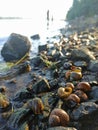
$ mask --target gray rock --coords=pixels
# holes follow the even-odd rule
[[[92,92],[91,90],[90,96],[92,99],[96,99],[97,101],[98,97],[98,87],[92,87]]]
[[[75,120],[78,120],[84,117],[89,115],[97,110],[98,110],[98,105],[96,103],[90,102],[83,102],[85,103],[81,103],[79,107],[76,109],[75,108],[71,114],[71,118]]]
[[[1,55],[2,55],[5,61],[9,61],[18,60],[22,58],[26,53],[29,53],[31,46],[31,44],[29,40],[26,36],[20,35],[21,34],[12,33],[9,37],[5,44],[4,45],[1,51]]]
[[[39,34],[34,34],[36,35],[31,36],[31,39],[35,40],[39,40],[40,38]]]
[[[43,78],[37,82],[33,85],[32,84],[32,89],[31,87],[30,91],[35,93],[36,94],[40,93],[47,92],[50,90],[50,86],[47,80],[48,79]]]
[[[79,61],[82,60],[89,62],[91,61],[89,60],[95,60],[95,58],[90,51],[86,48],[81,48],[79,49],[73,49],[71,53],[71,59],[76,61],[79,60]]]
[[[89,70],[93,72],[98,72],[98,60],[94,61],[96,60],[92,60],[89,65]]]
[[[28,99],[34,96],[28,91],[28,90],[23,88],[23,89],[16,93],[16,94],[13,100],[16,101],[23,101],[24,99]]]
[[[48,51],[49,47],[49,45],[47,44],[43,45],[39,45],[38,47],[38,51],[39,53],[43,51]]]
[[[75,128],[71,127],[64,127],[61,126],[57,127],[53,127],[46,129],[49,130],[77,130]]]
[[[10,117],[7,123],[7,127],[10,129],[15,129],[19,130],[22,124],[23,126],[25,122],[25,121],[29,120],[28,119],[31,115],[31,113],[29,109],[21,108],[19,109],[14,111],[14,112]],[[25,118],[26,117],[28,118]]]

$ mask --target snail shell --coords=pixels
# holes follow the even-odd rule
[[[61,87],[57,89],[59,90],[57,92],[59,97],[62,98],[66,98],[71,94],[73,89],[71,87],[67,87],[63,88],[65,87]]]
[[[42,113],[43,109],[44,111],[44,106],[42,100],[39,98],[37,97],[33,99],[31,103],[31,109],[33,110],[34,114],[38,114]]]
[[[70,79],[71,81],[76,80],[80,80],[82,78],[82,74],[83,73],[79,72],[72,71],[70,74]]]
[[[80,99],[76,94],[72,93],[73,94],[70,94],[66,100],[66,105],[71,108],[75,107],[76,105],[80,103]]]
[[[89,83],[87,82],[80,82],[78,83],[76,88],[85,92],[92,90],[91,89],[91,87]]]
[[[79,71],[74,71],[68,70],[65,74],[65,78],[68,79],[72,80],[70,81],[76,80],[80,80],[82,77],[82,73]]]
[[[8,107],[10,103],[7,98],[6,96],[1,93],[0,94],[0,107],[1,109],[6,108]]]
[[[72,71],[77,72],[81,72],[82,70],[82,68],[80,67],[72,66],[71,69]]]
[[[88,99],[88,97],[86,93],[81,90],[76,90],[75,93],[80,99],[82,103],[82,101],[87,101]]]
[[[58,126],[67,126],[69,122],[69,114],[68,116],[67,111],[66,113],[63,109],[55,108],[55,110],[54,108],[50,114],[49,119],[49,124],[51,127]]]
[[[74,89],[74,84],[70,82],[67,82],[66,85],[66,87],[72,87],[70,88]]]

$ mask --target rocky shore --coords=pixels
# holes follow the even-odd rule
[[[20,63],[11,68],[6,74],[0,76],[0,130],[97,130],[98,128],[98,28],[93,28],[85,31],[77,32],[67,36],[63,33],[59,38],[59,42],[53,42],[51,46],[49,43],[38,47],[38,52],[37,56],[31,59],[28,58]]]

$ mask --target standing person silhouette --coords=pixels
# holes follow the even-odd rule
[[[49,10],[47,10],[47,31],[49,28],[49,20],[50,18],[49,19],[50,15],[49,17],[50,13],[49,15]]]

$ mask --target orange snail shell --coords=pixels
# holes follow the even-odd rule
[[[62,98],[66,98],[71,94],[73,89],[71,87],[67,87],[63,88],[65,87],[61,87],[57,89],[59,90],[57,92],[59,97]]]
[[[91,89],[91,87],[89,83],[87,82],[80,82],[78,83],[76,88],[85,92],[92,90]]]
[[[67,112],[66,112],[62,109],[56,108],[53,110],[52,111],[50,114],[49,119],[49,124],[51,127],[58,126],[67,126],[69,122],[69,114],[68,116]]]

